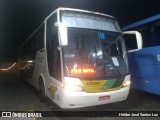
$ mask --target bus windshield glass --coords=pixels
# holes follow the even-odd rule
[[[124,41],[121,33],[108,31],[92,30],[83,29],[77,28],[68,28],[68,46],[63,47],[64,67],[64,72],[65,76],[71,77],[86,78],[93,78],[91,77],[98,78],[104,78],[109,77],[122,76],[128,74],[128,66],[126,52]]]

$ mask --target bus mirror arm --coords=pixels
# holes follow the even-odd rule
[[[58,30],[59,42],[60,46],[67,46],[68,44],[68,38],[67,29],[67,25],[64,23],[60,22],[59,24],[58,22]]]
[[[123,32],[124,35],[128,34],[127,35],[131,34],[129,35],[135,35],[137,44],[137,49],[130,50],[128,51],[129,53],[141,50],[142,48],[143,43],[142,40],[142,36],[140,32],[136,31],[127,31]]]

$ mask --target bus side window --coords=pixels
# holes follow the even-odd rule
[[[153,46],[151,44],[151,26],[149,23],[148,25],[144,25],[137,27],[137,31],[138,31],[142,34],[143,42],[143,48],[149,47]]]
[[[160,21],[156,23],[156,38],[157,44],[159,47],[160,43]]]

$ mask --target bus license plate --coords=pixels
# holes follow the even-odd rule
[[[99,101],[105,100],[109,100],[110,98],[110,96],[100,96],[99,99]]]

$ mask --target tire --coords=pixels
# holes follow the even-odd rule
[[[41,100],[44,101],[45,99],[45,89],[43,80],[40,76],[39,83],[39,92]]]

